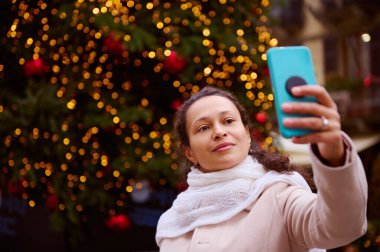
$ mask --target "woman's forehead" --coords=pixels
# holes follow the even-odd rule
[[[189,108],[187,112],[187,119],[193,121],[203,117],[208,117],[217,115],[228,112],[233,113],[240,113],[234,103],[227,98],[222,96],[215,95],[203,97],[197,101],[192,104]]]

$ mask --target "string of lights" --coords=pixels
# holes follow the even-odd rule
[[[272,139],[268,133],[274,127],[269,119],[273,106],[273,95],[267,81],[266,52],[269,47],[277,46],[278,40],[272,37],[267,14],[270,7],[269,0],[253,1],[220,0],[216,1],[159,1],[115,0],[39,1],[12,0],[8,23],[0,29],[7,35],[0,39],[1,46],[7,52],[0,60],[0,81],[7,86],[1,94],[0,105],[0,121],[6,121],[1,130],[1,181],[8,185],[8,192],[19,193],[31,208],[42,202],[74,223],[88,220],[88,214],[92,208],[112,216],[132,208],[131,194],[136,190],[157,188],[168,185],[177,189],[184,165],[176,151],[175,137],[172,132],[172,124],[174,113],[184,100],[205,85],[213,85],[233,90],[247,106],[255,126],[254,137],[266,148],[273,148]]]

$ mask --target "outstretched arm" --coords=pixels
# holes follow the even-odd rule
[[[296,189],[289,187],[277,194],[278,208],[287,224],[290,239],[302,247],[313,248],[323,248],[327,249],[346,245],[361,236],[366,232],[367,224],[366,216],[367,196],[367,184],[364,169],[361,161],[353,147],[351,141],[346,134],[341,133],[346,148],[346,159],[343,165],[338,167],[330,167],[322,163],[314,153],[312,153],[312,163],[315,183],[318,191],[316,195],[311,195],[302,189]]]

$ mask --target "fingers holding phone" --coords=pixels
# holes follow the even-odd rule
[[[341,164],[344,157],[344,148],[341,133],[341,120],[335,103],[325,88],[318,86],[303,86],[293,88],[292,91],[296,96],[310,96],[315,97],[318,103],[310,102],[287,102],[283,104],[281,108],[284,113],[289,114],[307,114],[311,116],[307,117],[287,117],[283,119],[283,125],[288,128],[299,128],[309,130],[313,132],[302,136],[297,136],[292,138],[293,143],[302,143],[300,144],[312,143],[317,144],[320,155],[331,165],[337,165]]]
[[[294,143],[316,143],[321,156],[333,164],[339,163],[344,155],[344,148],[341,135],[341,128],[340,117],[336,105],[331,97],[323,87],[316,85],[316,79],[311,54],[308,48],[303,46],[293,46],[289,47],[282,47],[272,48],[268,50],[268,64],[273,92],[278,125],[281,135],[286,138],[291,138]]]
[[[317,133],[332,131],[340,131],[341,129],[340,117],[336,105],[326,90],[320,86],[304,86],[300,87],[292,88],[298,96],[310,96],[315,97],[318,102],[286,102],[282,104],[281,108],[284,114],[295,114],[308,115],[310,116],[298,117],[285,117],[283,120],[284,126],[288,128],[298,128],[309,129]]]

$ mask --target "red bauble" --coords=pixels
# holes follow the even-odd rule
[[[45,204],[46,206],[49,210],[53,210],[57,208],[59,200],[57,195],[55,194],[49,194],[46,199]]]
[[[269,69],[267,65],[266,64],[263,68],[262,72],[265,77],[269,77],[270,76]]]
[[[131,228],[131,221],[129,217],[127,215],[123,214],[120,214],[116,215],[110,215],[105,221],[105,225],[110,229],[113,231],[117,232],[121,232],[127,230]]]
[[[262,10],[259,8],[253,8],[252,10],[252,14],[256,16],[260,16],[262,14]]]
[[[251,136],[253,139],[259,142],[262,141],[262,133],[256,129],[253,129]]]
[[[107,51],[111,54],[115,56],[121,56],[124,51],[124,49],[121,39],[117,39],[114,33],[112,31],[104,40],[104,44]]]
[[[370,87],[372,84],[372,77],[373,76],[370,75],[366,76],[363,80],[363,85],[366,87]]]
[[[178,110],[179,108],[182,104],[183,103],[181,99],[176,99],[172,101],[171,104],[171,108],[175,110]]]
[[[164,62],[163,69],[168,73],[174,75],[181,73],[185,68],[187,66],[187,62],[186,59],[181,56],[178,55],[175,51],[171,51],[171,53],[168,57]]]
[[[29,60],[25,62],[24,67],[24,72],[27,77],[36,76],[41,76],[48,72],[49,70],[49,66],[48,66],[44,63],[42,59],[38,58],[38,59]]]
[[[268,114],[266,112],[262,111],[260,111],[260,112],[256,114],[255,118],[257,122],[262,123],[266,123],[268,118]]]
[[[187,182],[185,181],[181,181],[177,183],[176,188],[178,192],[182,192],[186,190],[187,190],[188,186]]]
[[[21,181],[9,181],[7,184],[7,192],[9,196],[14,196],[19,195],[24,192],[24,187],[23,189]]]

